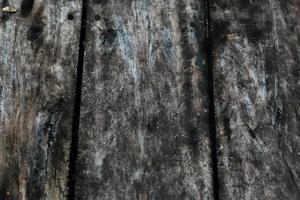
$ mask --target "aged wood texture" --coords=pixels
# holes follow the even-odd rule
[[[3,0],[0,8],[7,6],[18,9],[17,13],[1,13],[0,26],[0,200],[6,200],[65,199],[66,193],[66,183],[68,171],[68,162],[75,87],[75,82],[81,14],[81,1],[31,0]]]
[[[203,47],[206,35],[205,28],[205,3],[197,0],[184,1],[180,0],[167,0],[109,1],[105,0],[95,1],[88,0],[88,8],[85,64],[83,78],[81,115],[79,137],[79,158],[77,164],[76,199],[108,199],[212,199],[212,186],[209,137],[209,119],[207,85],[207,67],[205,63],[205,52]]]
[[[219,157],[220,199],[243,199],[247,200],[264,199],[300,199],[300,159],[299,100],[300,96],[299,77],[299,63],[300,47],[299,34],[300,0],[253,0],[237,1],[211,0],[211,36],[213,41],[214,61],[215,99],[217,123],[217,130],[219,137]]]

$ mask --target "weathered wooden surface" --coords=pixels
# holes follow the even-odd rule
[[[76,185],[76,199],[212,199],[212,180],[210,159],[208,103],[206,69],[203,45],[205,40],[204,7],[203,2],[194,0],[189,1],[163,0],[124,1],[120,0],[112,1],[90,1],[88,3],[86,51],[83,79],[81,115],[79,138],[79,155]]]
[[[75,85],[75,81],[80,27],[81,7],[81,1],[65,1],[48,0],[44,1],[22,0],[1,1],[1,7],[10,6],[18,9],[17,13],[1,13],[0,26],[0,200],[7,200],[64,199],[66,192],[66,182],[68,171],[69,146],[71,131]]]
[[[264,199],[300,199],[300,159],[299,100],[300,96],[299,77],[299,63],[300,47],[299,34],[300,0],[281,1],[277,0],[228,1],[222,0],[212,0],[211,5],[211,21],[214,58],[215,99],[217,122],[217,129],[219,137],[219,153],[220,199],[243,199],[247,200]]]
[[[78,159],[75,164],[76,151],[72,157],[71,167],[76,168],[75,199],[93,200],[130,199],[206,199],[213,199],[212,169],[209,134],[210,122],[209,92],[211,91],[207,69],[213,67],[216,125],[218,138],[219,180],[220,199],[271,200],[300,199],[300,104],[299,61],[300,49],[299,34],[300,0],[242,0],[238,1],[218,0],[88,0],[86,27],[85,49],[79,138]],[[76,70],[79,45],[82,1],[28,0],[2,0],[1,7],[10,6],[18,9],[16,13],[1,13],[0,24],[0,200],[66,199],[67,181],[71,136],[74,101]],[[206,33],[205,14],[205,1],[211,4],[210,34]],[[208,66],[205,50],[207,46],[212,53],[212,66]]]

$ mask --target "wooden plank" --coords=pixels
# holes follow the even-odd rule
[[[299,60],[300,50],[300,42],[299,38],[300,28],[299,18],[300,0],[294,0],[279,1],[275,0],[251,0],[239,1],[211,0],[211,36],[213,40],[214,63],[215,99],[217,122],[217,130],[219,137],[219,157],[220,199],[243,199],[247,200],[264,199],[300,199],[300,145],[299,100],[300,96],[299,77],[300,64]]]
[[[19,9],[16,13],[6,13],[1,11],[0,28],[0,199],[6,200],[65,199],[69,152],[75,85],[76,69],[78,53],[81,13],[81,1],[57,1],[47,0],[43,1],[25,0],[3,0],[0,8],[8,6]]]
[[[207,78],[207,68],[203,50],[205,38],[205,15],[203,2],[196,0],[185,1],[181,0],[108,1],[104,0],[93,1],[88,0],[86,50],[83,80],[81,115],[79,137],[79,154],[76,185],[76,199],[202,199],[212,199],[212,186],[209,137],[209,122]]]

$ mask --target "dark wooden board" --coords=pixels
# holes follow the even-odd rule
[[[67,189],[66,183],[67,179],[69,151],[72,121],[77,59],[78,53],[81,13],[81,1],[64,1],[47,0],[43,1],[23,0],[14,0],[8,1],[4,0],[0,2],[1,8],[8,6],[18,9],[16,13],[1,13],[0,24],[0,200],[6,200],[65,199]]]
[[[212,179],[210,155],[207,69],[204,44],[206,35],[205,28],[205,6],[203,2],[197,0],[185,1],[180,0],[110,1],[105,0],[95,1],[88,0],[87,16],[86,51],[83,78],[81,114],[79,137],[79,158],[77,164],[76,199],[144,199],[212,199]]]
[[[299,128],[300,102],[299,72],[300,40],[299,36],[300,30],[299,20],[300,14],[300,0],[294,0],[279,1],[275,0],[251,0],[239,1],[211,0],[211,35],[213,42],[213,57],[215,92],[215,99],[217,123],[217,131],[219,138],[219,155],[220,199],[243,199],[247,200],[264,199],[274,199],[278,200],[291,199],[300,199],[300,132]]]

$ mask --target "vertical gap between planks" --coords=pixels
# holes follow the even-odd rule
[[[74,200],[75,198],[75,193],[76,171],[76,162],[78,155],[78,137],[80,118],[81,93],[82,81],[83,70],[84,62],[85,42],[86,28],[86,24],[87,14],[86,16],[87,8],[87,0],[83,0],[82,5],[81,25],[80,30],[79,49],[77,69],[76,82],[76,88],[74,108],[72,128],[72,135],[70,151],[69,163],[68,186],[68,199],[70,200]]]
[[[211,148],[211,153],[213,186],[214,200],[219,200],[219,184],[218,167],[217,146],[217,138],[216,123],[215,114],[214,93],[214,80],[213,71],[212,50],[211,29],[210,8],[210,0],[205,0],[205,9],[206,15],[205,13],[206,33],[206,44],[207,66],[208,85],[209,107],[210,134]]]

